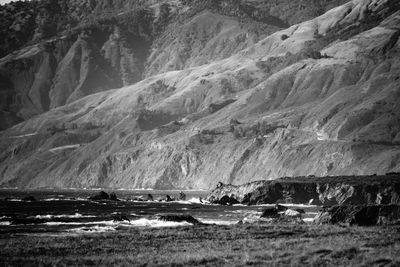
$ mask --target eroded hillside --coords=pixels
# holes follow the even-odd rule
[[[0,130],[4,129],[54,108],[70,103],[82,97],[98,92],[133,84],[149,76],[172,70],[180,70],[225,58],[251,45],[270,34],[288,25],[288,15],[294,13],[287,10],[287,3],[262,5],[257,1],[222,0],[216,1],[128,1],[124,0],[110,1],[97,0],[93,1],[43,0],[42,1],[14,2],[1,7],[0,36],[3,41],[0,45],[0,93],[2,100],[0,104]],[[292,10],[300,10],[298,19],[309,19],[332,3],[338,4],[337,1],[327,0],[318,5]],[[300,5],[300,0],[291,2]]]
[[[196,6],[197,13],[181,17],[185,22],[176,27],[178,22],[173,20],[152,44],[147,63],[143,63],[146,79],[120,89],[103,91],[85,87],[93,72],[84,72],[96,62],[94,69],[105,76],[96,75],[94,81],[105,87],[113,76],[105,74],[109,65],[101,65],[101,57],[89,48],[93,43],[87,41],[88,35],[81,36],[70,46],[81,53],[77,60],[75,54],[62,59],[63,70],[73,69],[70,65],[77,63],[90,66],[80,70],[78,88],[61,90],[64,100],[49,111],[1,132],[0,174],[2,186],[21,187],[62,187],[169,188],[213,188],[219,181],[236,184],[286,176],[379,174],[400,169],[400,101],[400,40],[400,5],[397,1],[353,0],[310,20],[290,26],[291,21],[281,15],[274,17],[288,26],[264,23],[252,13],[244,19],[235,19],[236,14],[218,14],[219,7]],[[119,30],[114,28],[104,47],[111,53],[116,50]],[[72,81],[76,74],[57,74],[58,79]],[[188,8],[192,1],[183,1]],[[245,1],[258,4],[262,1]],[[71,86],[71,81],[63,86]],[[185,51],[176,50],[183,47]]]

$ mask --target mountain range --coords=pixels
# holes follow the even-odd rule
[[[191,0],[136,1],[120,0],[45,0],[39,1],[13,2],[0,7],[0,100],[0,186],[24,188],[141,188],[168,189],[211,189],[219,182],[234,184],[296,176],[316,176],[369,175],[400,171],[400,2],[395,0]]]

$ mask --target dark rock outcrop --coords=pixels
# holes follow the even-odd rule
[[[185,201],[186,199],[186,194],[185,194],[181,191],[179,194],[179,198],[178,199],[182,201]]]
[[[114,192],[113,192],[109,194],[109,199],[113,201],[119,201],[119,200]]]
[[[118,214],[116,214],[112,216],[114,222],[123,222],[125,221],[130,222],[130,220],[128,216],[124,214],[120,213]]]
[[[154,201],[154,199],[152,195],[153,194],[148,194],[146,198],[146,201]]]
[[[100,201],[104,200],[119,201],[115,193],[111,192],[113,193],[107,194],[106,192],[102,191],[99,192],[99,193],[93,196],[89,197],[89,200]]]
[[[275,208],[270,208],[263,210],[263,211],[260,217],[263,218],[274,218],[279,217],[279,210]]]
[[[234,195],[240,203],[249,205],[281,203],[325,205],[365,204],[373,205],[376,204],[400,204],[399,200],[400,190],[400,175],[387,175],[379,176],[375,175],[373,176],[352,176],[330,177],[305,177],[283,178],[272,181],[262,181],[246,184],[241,186],[225,185],[221,184],[213,191],[209,195],[207,199],[212,203],[217,204],[228,195]]]
[[[196,225],[202,224],[202,223],[190,215],[182,214],[158,214],[154,216],[156,217],[155,218],[162,221],[177,222],[185,222],[190,223]]]
[[[342,224],[364,226],[366,226],[396,224],[400,223],[400,205],[375,205],[371,206],[365,205],[345,205],[341,206],[324,207],[314,219],[314,223],[319,224]]]
[[[166,195],[165,200],[166,202],[170,202],[175,200],[168,195]]]
[[[213,204],[226,205],[230,205],[239,204],[240,202],[233,196],[223,195],[225,196],[222,196],[219,200],[213,201],[212,202]]]
[[[93,196],[89,197],[90,200],[109,200],[110,197],[109,196],[106,192],[102,191],[99,192],[99,193]]]

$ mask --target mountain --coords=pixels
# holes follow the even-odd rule
[[[39,188],[47,187],[68,188],[105,188],[210,189],[220,182],[238,184],[259,180],[270,180],[285,176],[369,175],[400,171],[400,59],[400,4],[397,0],[310,1],[244,0],[196,1],[102,1],[59,1],[16,2],[1,8],[0,12],[18,16],[33,6],[58,3],[59,21],[54,21],[54,34],[49,30],[46,35],[34,34],[29,41],[20,40],[21,49],[11,52],[6,43],[1,46],[5,56],[0,60],[1,126],[4,130],[0,134],[0,185],[4,187]],[[31,8],[36,16],[36,32],[42,33],[40,18],[54,18],[52,9]]]

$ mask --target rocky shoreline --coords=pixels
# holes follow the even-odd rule
[[[323,206],[312,222],[319,224],[342,224],[366,226],[396,224],[400,223],[400,173],[389,173],[385,175],[357,176],[323,177],[308,177],[282,178],[270,181],[260,181],[239,185],[235,185],[219,183],[215,189],[208,195],[207,200],[211,203],[225,205],[241,204],[248,205],[277,204],[275,208],[266,209],[259,219],[267,218],[273,221],[286,222],[299,222],[298,217],[301,217],[301,212],[288,209],[278,204],[303,204]]]
[[[319,177],[299,177],[291,178],[287,177],[269,181],[258,181],[241,185],[235,185],[219,183],[215,189],[208,195],[207,200],[212,203],[219,204],[234,204],[238,203],[246,205],[255,205],[280,203],[293,204],[332,205],[366,204],[370,205],[375,204],[400,204],[400,173],[394,173],[383,175],[359,176]]]

